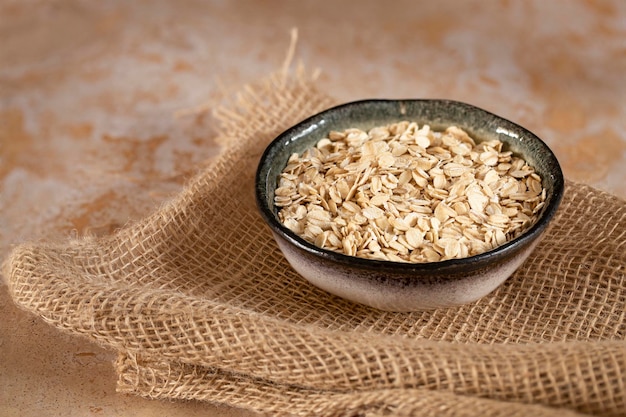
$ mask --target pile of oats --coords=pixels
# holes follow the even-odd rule
[[[400,262],[433,262],[476,255],[496,247],[517,236],[533,224],[545,202],[545,193],[540,178],[524,160],[503,149],[503,143],[497,140],[476,143],[463,129],[452,126],[441,132],[435,132],[427,125],[419,126],[413,122],[404,121],[363,131],[355,128],[331,133],[301,155],[293,154],[280,176],[274,202],[279,208],[279,219],[288,228],[308,241],[320,247],[357,257]]]

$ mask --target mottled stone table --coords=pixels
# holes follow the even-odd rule
[[[13,244],[21,241],[108,233],[127,222],[142,217],[178,191],[198,166],[219,152],[213,140],[216,124],[210,117],[175,116],[179,110],[217,102],[237,88],[280,67],[288,49],[290,28],[299,28],[297,56],[310,70],[320,68],[319,87],[341,101],[375,97],[385,98],[436,97],[466,101],[523,124],[544,139],[558,155],[568,178],[583,181],[626,198],[626,3],[622,1],[471,1],[441,0],[436,2],[312,1],[204,1],[159,2],[9,1],[0,2],[0,253],[4,259]],[[0,290],[0,416],[119,416],[244,416],[245,411],[198,403],[157,402],[115,393],[114,354],[82,339],[62,334],[13,306],[4,286]]]

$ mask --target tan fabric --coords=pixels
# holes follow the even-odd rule
[[[239,105],[220,110],[222,154],[212,166],[197,175],[177,197],[148,217],[110,236],[57,243],[20,245],[3,266],[14,302],[60,329],[89,338],[118,351],[119,391],[155,398],[196,399],[233,405],[270,414],[325,415],[473,416],[572,415],[583,413],[611,416],[626,415],[626,202],[584,185],[567,182],[565,198],[549,234],[522,268],[498,290],[476,303],[456,308],[410,313],[383,312],[341,300],[309,285],[288,266],[256,211],[253,193],[253,178],[259,156],[270,140],[289,126],[333,103],[301,76],[291,78],[279,74],[242,92]]]

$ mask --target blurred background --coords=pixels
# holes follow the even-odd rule
[[[289,49],[291,28],[298,28],[298,38],[293,67],[300,63],[311,73],[318,71],[317,87],[340,102],[369,98],[447,98],[468,102],[524,125],[547,142],[562,163],[567,179],[585,182],[626,199],[626,2],[619,0],[585,0],[551,1],[536,0],[342,1],[99,1],[0,1],[0,253],[4,259],[13,244],[25,240],[107,233],[149,212],[181,189],[186,180],[220,151],[213,138],[219,127],[208,114],[184,111],[200,107],[209,111],[246,84],[252,83],[281,67]],[[111,353],[76,338],[63,335],[14,307],[4,288],[0,287],[0,415],[100,415],[199,415],[222,416],[248,415],[244,411],[192,403],[163,403],[116,395]]]

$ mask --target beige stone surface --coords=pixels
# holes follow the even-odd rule
[[[0,1],[0,255],[4,258],[12,246],[20,241],[106,233],[146,214],[179,190],[199,165],[208,162],[220,149],[213,140],[216,124],[209,116],[177,113],[207,103],[217,103],[240,85],[254,80],[281,66],[288,46],[290,29],[297,26],[299,37],[296,57],[310,69],[320,68],[319,87],[342,101],[366,98],[431,97],[456,99],[472,103],[522,124],[543,138],[554,150],[569,178],[583,181],[626,198],[626,26],[626,3],[620,0],[524,1],[440,0],[436,2],[394,1],[179,1],[56,1]],[[0,416],[161,416],[249,416],[249,412],[207,404],[159,402],[115,394],[114,353],[78,338],[60,333],[37,318],[18,310],[0,285]]]

